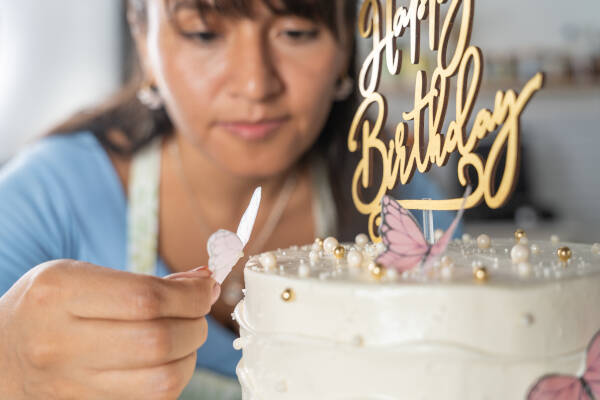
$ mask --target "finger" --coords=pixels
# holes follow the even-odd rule
[[[71,328],[73,339],[66,350],[81,368],[87,367],[97,370],[130,369],[146,368],[168,363],[180,359],[189,354],[196,351],[205,343],[207,335],[207,323],[205,318],[193,319],[177,319],[167,318],[150,321],[121,321],[78,319]]]
[[[137,399],[150,400],[177,399],[193,375],[196,362],[196,353],[194,352],[181,359],[162,365],[144,369],[104,371],[93,375],[91,385],[106,390],[107,398],[122,399]]]
[[[121,320],[149,320],[161,318],[199,318],[208,314],[215,299],[220,292],[220,288],[214,280],[205,276],[206,272],[198,271],[198,277],[191,277],[187,279],[166,279],[120,271],[79,262],[74,262],[61,271],[63,275],[61,289],[67,293],[67,309],[72,315],[83,318]]]

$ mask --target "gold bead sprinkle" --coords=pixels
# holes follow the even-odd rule
[[[486,267],[478,267],[473,270],[474,278],[479,282],[484,282],[488,280],[489,275],[488,271]]]
[[[371,273],[372,277],[378,280],[382,278],[383,277],[385,273],[385,269],[379,264],[374,263],[368,266]]]
[[[344,247],[343,246],[339,246],[334,249],[334,254],[335,258],[339,260],[344,258],[346,254],[346,251]]]
[[[295,298],[295,294],[293,290],[294,289],[288,288],[284,290],[281,295],[281,299],[285,302],[290,302],[294,300]]]
[[[526,232],[522,229],[517,229],[514,234],[515,240],[518,244],[522,238],[527,237],[527,236]]]
[[[557,250],[557,255],[561,262],[566,265],[566,263],[570,260],[572,256],[572,252],[570,248],[568,247],[562,247]]]
[[[318,247],[322,248],[323,246],[323,239],[317,237],[316,239],[315,237],[314,245],[315,243]]]

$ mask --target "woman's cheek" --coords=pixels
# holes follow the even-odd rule
[[[328,80],[313,80],[305,82],[296,100],[297,104],[296,109],[301,110],[302,116],[301,121],[305,129],[310,129],[314,131],[312,136],[317,136],[323,126],[332,106],[333,99],[333,95],[331,87],[333,84]]]

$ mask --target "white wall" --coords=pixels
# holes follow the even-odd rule
[[[476,45],[482,45],[489,52],[497,52],[541,48],[563,51],[574,54],[588,52],[590,48],[600,49],[600,0],[570,0],[566,1],[546,0],[475,0],[475,14],[473,38]]]
[[[122,0],[0,0],[0,163],[16,151],[19,146],[82,107],[96,103],[114,91],[121,83],[122,28]]]

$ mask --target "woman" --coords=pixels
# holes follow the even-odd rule
[[[354,110],[353,77],[353,33],[356,5],[349,1],[233,0],[129,0],[129,19],[140,61],[142,78],[133,92],[125,91],[117,103],[96,114],[81,117],[59,129],[63,134],[44,138],[10,163],[0,174],[0,366],[0,398],[22,399],[75,398],[176,398],[190,380],[196,366],[233,378],[240,354],[231,348],[236,331],[229,315],[242,294],[242,262],[220,288],[204,268],[189,269],[207,263],[206,240],[218,227],[234,230],[255,186],[263,186],[263,200],[247,254],[312,241],[316,235],[337,234],[351,239],[366,222],[355,214],[349,200],[344,140]],[[437,197],[434,189],[419,179],[401,190],[408,196]]]

